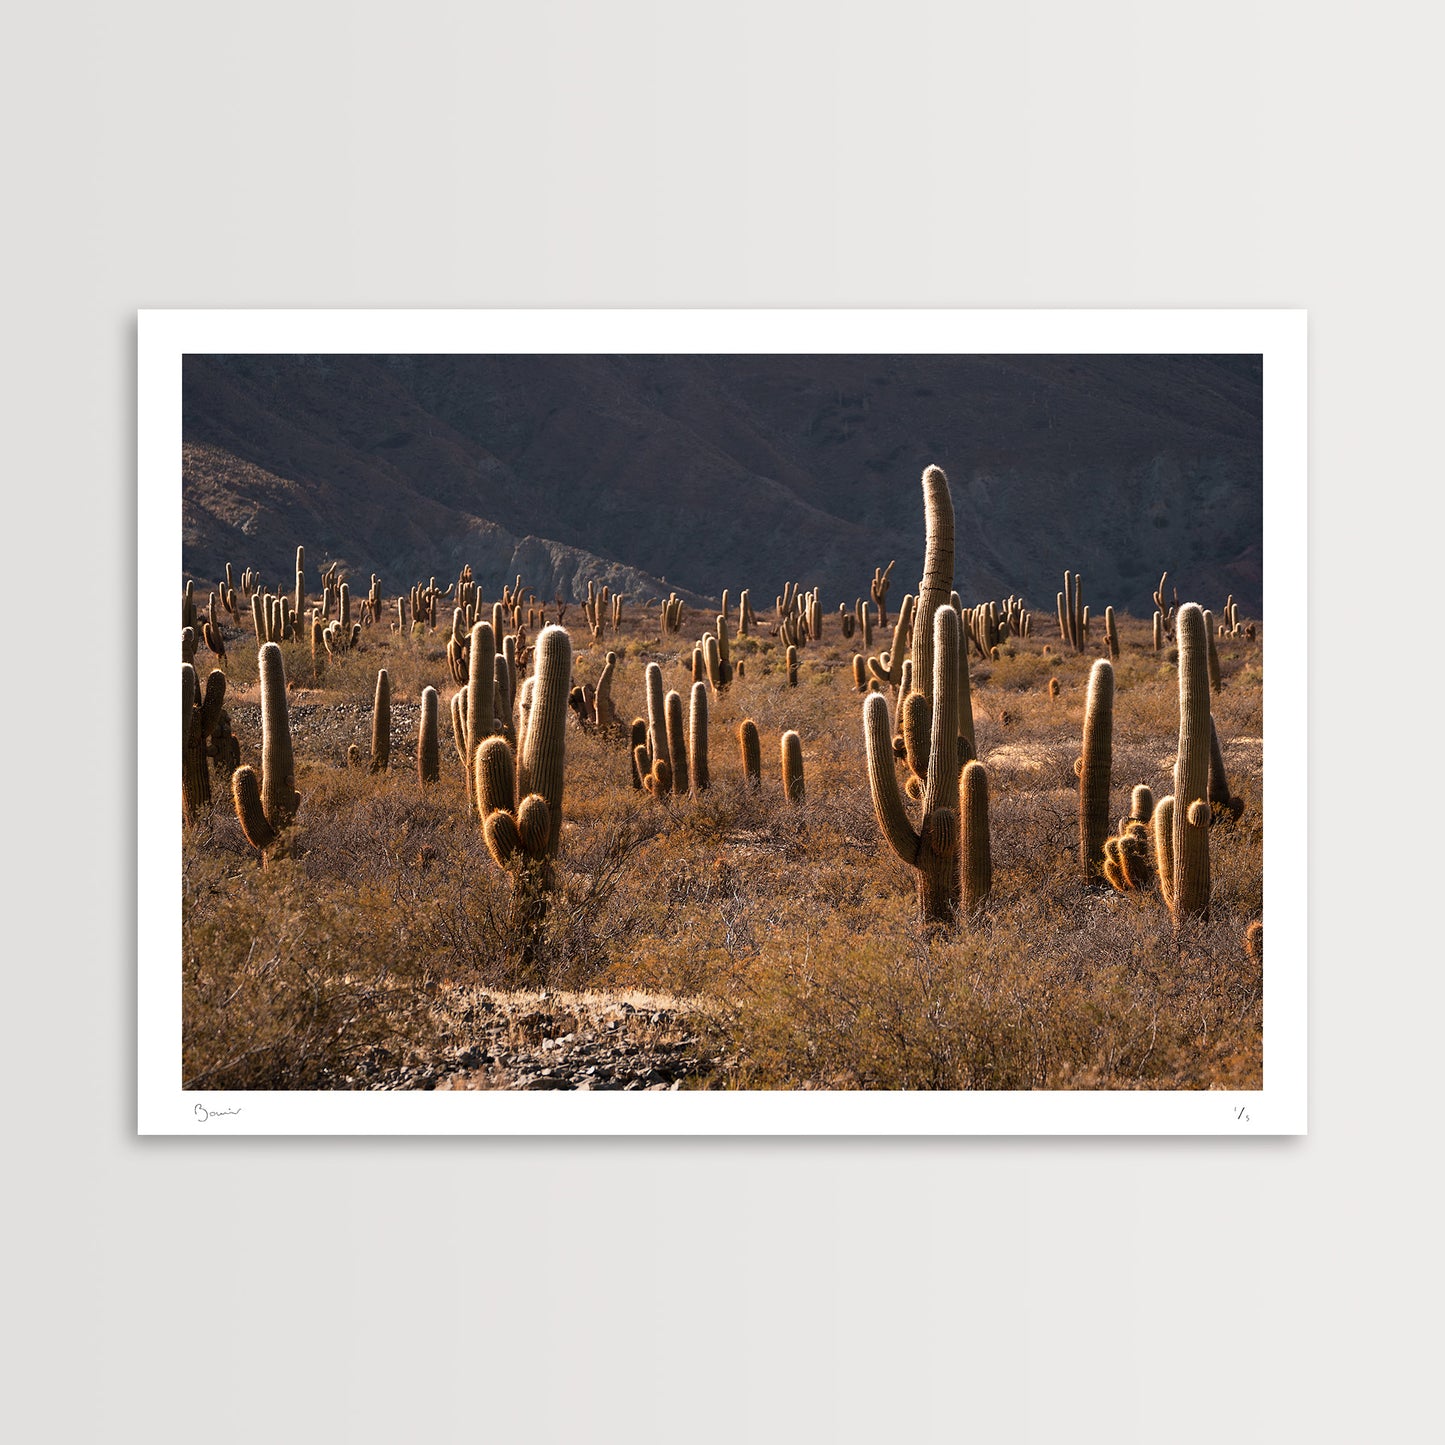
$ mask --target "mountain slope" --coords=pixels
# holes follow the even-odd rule
[[[229,559],[287,579],[293,545],[381,576],[387,592],[470,560],[489,595],[520,569],[541,596],[584,589],[589,575],[641,599],[665,585],[708,596],[750,585],[765,602],[789,579],[820,585],[830,607],[863,593],[874,566],[897,557],[895,597],[915,583],[922,562],[921,468],[935,460],[949,470],[958,518],[957,583],[969,600],[1015,592],[1049,612],[1065,566],[1083,570],[1086,599],[1145,613],[1159,573],[1167,568],[1184,595],[1216,607],[1231,590],[1247,612],[1259,614],[1262,516],[1261,371],[1258,357],[646,356],[190,356],[184,364],[184,564],[195,576],[213,577]]]

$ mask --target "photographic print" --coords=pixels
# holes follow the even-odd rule
[[[1304,314],[1293,312],[143,312],[140,319],[140,1125],[143,1132],[1298,1132],[1304,1129]],[[182,727],[159,706],[180,604]]]

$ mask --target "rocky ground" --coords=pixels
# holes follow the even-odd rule
[[[371,1051],[345,1085],[362,1089],[674,1090],[684,1086],[716,1087],[736,1063],[710,1041],[710,1019],[704,1007],[661,995],[533,992],[505,993],[476,988],[447,990],[436,1003],[442,1047],[425,1058],[400,1059],[381,1047]]]

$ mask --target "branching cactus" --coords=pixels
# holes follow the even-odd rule
[[[895,562],[891,560],[886,569],[875,568],[875,575],[870,587],[870,594],[877,607],[880,627],[887,627],[886,598],[891,583],[890,575]]]
[[[756,790],[761,788],[761,752],[759,731],[755,722],[751,719],[744,719],[739,728],[739,738],[742,762],[745,777],[749,786]]]
[[[957,913],[962,892],[956,855],[959,844],[959,768],[957,763],[958,691],[956,672],[962,652],[960,618],[951,605],[935,608],[931,655],[933,660],[931,728],[928,767],[923,789],[923,809],[920,827],[915,831],[897,785],[887,700],[879,693],[865,698],[863,716],[870,790],[881,832],[897,856],[918,871],[918,916],[929,924],[950,922]]]
[[[391,716],[391,700],[389,675],[386,669],[379,669],[375,687],[371,744],[371,768],[372,772],[385,771],[389,765]]]
[[[782,734],[780,746],[782,779],[785,799],[795,806],[803,804],[805,794],[803,753],[800,735],[794,730],[788,730]]]
[[[872,678],[895,689],[900,696],[908,690],[902,684],[902,679],[910,637],[915,613],[916,599],[913,594],[905,594],[896,623],[889,652],[877,658],[869,658],[867,665]]]
[[[608,651],[605,664],[596,686],[594,701],[594,724],[600,728],[610,728],[616,724],[616,712],[611,693],[613,679],[618,659],[616,652]]]
[[[1104,845],[1109,833],[1109,799],[1112,765],[1112,724],[1114,689],[1114,671],[1111,662],[1101,658],[1093,664],[1088,685],[1084,723],[1079,796],[1079,835],[1080,861],[1086,879],[1093,880],[1103,873]]]
[[[260,779],[249,765],[238,769],[232,778],[233,798],[241,826],[249,842],[265,856],[294,817],[302,801],[295,788],[295,766],[286,695],[286,682],[280,646],[270,641],[262,645],[258,654],[261,694],[262,734],[262,759]]]
[[[422,692],[417,754],[418,781],[424,786],[439,781],[439,697],[435,687],[427,686]]]

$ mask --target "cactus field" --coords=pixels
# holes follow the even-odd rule
[[[1161,578],[1153,615],[1132,616],[1070,569],[1055,597],[973,597],[956,592],[967,548],[943,470],[930,466],[896,501],[916,513],[926,553],[922,578],[904,578],[885,555],[848,596],[828,596],[807,577],[759,577],[742,560],[733,586],[700,608],[678,596],[537,597],[524,577],[388,577],[310,565],[300,537],[294,577],[260,576],[238,555],[222,577],[183,578],[183,1074],[194,1088],[1253,1089],[1262,1086],[1262,626],[1227,597],[1182,598]]]

